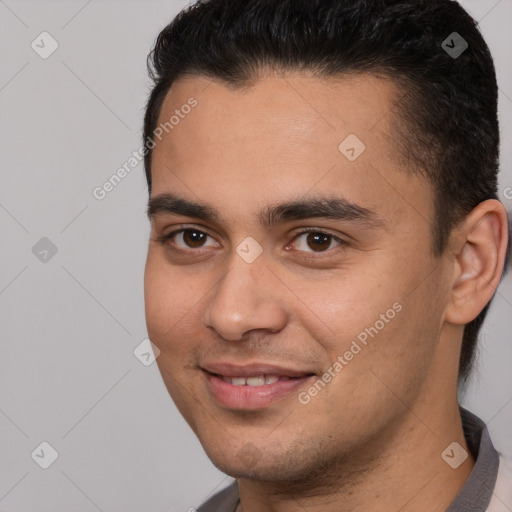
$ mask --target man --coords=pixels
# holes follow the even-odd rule
[[[498,161],[497,89],[492,57],[473,20],[456,2],[444,0],[204,0],[181,12],[160,34],[151,57],[151,72],[155,83],[147,105],[144,130],[146,172],[150,194],[148,211],[152,228],[145,274],[146,319],[150,338],[160,351],[158,365],[169,393],[215,466],[237,480],[201,507],[200,511],[459,511],[510,510],[512,506],[506,465],[494,448],[483,422],[457,405],[457,390],[470,373],[478,332],[506,265],[508,234],[506,211],[496,196]]]

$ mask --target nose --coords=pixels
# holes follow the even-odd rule
[[[220,281],[214,290],[204,311],[204,323],[207,327],[215,330],[222,339],[235,341],[241,339],[252,331],[259,331],[263,334],[270,332],[277,332],[283,329],[288,319],[288,314],[282,294],[282,287],[276,277],[266,266],[263,255],[253,262],[248,263],[234,253],[228,271]]]

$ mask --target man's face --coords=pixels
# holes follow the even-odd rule
[[[393,105],[400,98],[391,82],[362,75],[337,80],[312,78],[293,73],[260,79],[252,89],[232,90],[201,77],[185,77],[173,85],[162,107],[159,122],[164,123],[192,97],[197,101],[154,147],[152,166],[152,230],[145,275],[146,314],[149,337],[161,351],[157,362],[168,391],[215,465],[230,475],[275,480],[297,480],[333,464],[369,456],[384,439],[390,440],[415,407],[432,399],[433,391],[446,385],[440,378],[438,344],[447,299],[446,266],[431,255],[431,224],[434,212],[431,186],[405,168],[393,138]],[[191,203],[208,205],[211,217],[181,208],[164,193]],[[302,208],[278,208],[296,202],[305,203]]]

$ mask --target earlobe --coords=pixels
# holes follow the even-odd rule
[[[503,205],[499,201],[492,199],[481,203],[471,212],[467,216],[452,236],[458,240],[460,249],[454,253],[454,278],[450,293],[450,299],[445,316],[446,321],[461,325],[468,323],[474,319],[491,299],[500,281],[503,269],[508,240],[508,225],[506,211]]]

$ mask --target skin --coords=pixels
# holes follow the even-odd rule
[[[322,79],[291,72],[284,75],[266,73],[249,89],[234,90],[200,76],[185,76],[173,84],[161,109],[161,123],[193,95],[199,105],[155,145],[152,164],[152,198],[168,193],[218,209],[220,217],[216,222],[166,213],[153,214],[145,275],[146,318],[149,336],[161,352],[157,362],[168,391],[215,466],[238,479],[243,511],[340,511],[359,510],[444,511],[458,493],[475,463],[471,457],[454,470],[440,456],[453,440],[467,450],[457,405],[457,368],[464,324],[473,319],[490,299],[501,277],[507,238],[505,208],[496,200],[482,202],[453,232],[444,255],[433,257],[430,228],[435,207],[431,185],[405,165],[395,148],[393,106],[400,96],[392,81],[367,75]],[[300,403],[296,391],[260,410],[234,410],[220,405],[210,393],[201,367],[212,361],[268,362],[308,370],[320,378],[366,327],[370,327],[397,302],[403,309],[307,404]],[[258,212],[269,205],[312,197],[337,196],[375,212],[380,222],[374,224],[318,218],[287,220],[269,228],[258,223]],[[366,150],[352,163],[340,151],[337,145],[352,133],[365,143]],[[253,263],[246,263],[235,250],[248,235],[255,239],[264,251]],[[182,234],[163,241],[161,237],[185,227],[208,234],[202,244],[188,246]],[[306,227],[343,239],[342,246],[331,237],[321,249],[301,232]]]

